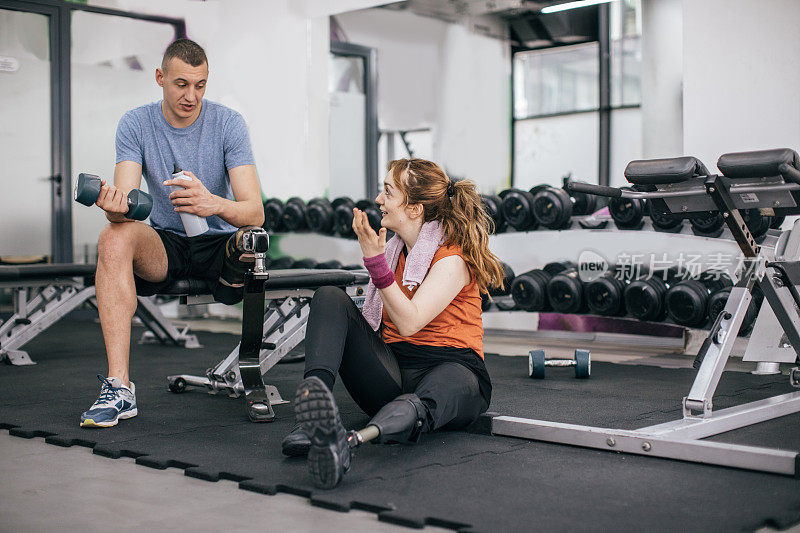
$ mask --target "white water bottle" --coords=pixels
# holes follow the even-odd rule
[[[189,237],[200,235],[208,231],[208,225],[206,219],[197,215],[189,213],[181,212],[180,217],[185,229],[186,235]],[[192,181],[192,178],[184,174],[182,170],[175,163],[172,179],[180,179],[190,181]],[[171,185],[171,191],[174,192],[185,189],[178,185]]]

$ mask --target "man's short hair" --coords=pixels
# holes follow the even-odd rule
[[[181,38],[172,42],[165,51],[162,61],[162,70],[166,71],[167,65],[172,58],[177,58],[186,63],[194,67],[207,63],[207,58],[204,50],[198,43],[186,38]]]

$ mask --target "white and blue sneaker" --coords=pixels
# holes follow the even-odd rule
[[[115,426],[119,419],[132,418],[138,414],[135,395],[135,386],[132,381],[129,388],[124,386],[118,377],[106,378],[98,373],[97,378],[102,382],[100,395],[92,407],[81,415],[80,427],[108,427]]]

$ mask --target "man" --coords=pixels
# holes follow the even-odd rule
[[[110,427],[137,414],[134,384],[129,377],[129,355],[132,319],[137,306],[137,294],[150,295],[181,277],[199,277],[208,279],[214,287],[215,298],[223,301],[236,299],[237,276],[245,270],[238,247],[243,227],[262,225],[263,217],[260,187],[246,125],[240,114],[222,105],[203,99],[209,71],[204,49],[190,39],[178,39],[166,48],[161,67],[155,71],[156,82],[163,90],[163,100],[129,110],[120,120],[116,134],[116,163],[113,186],[104,182],[96,204],[105,210],[109,223],[99,235],[96,286],[99,314],[108,360],[108,378],[99,377],[102,383],[100,397],[81,417],[81,427]],[[149,224],[125,219],[127,193],[140,185],[143,176],[154,201]],[[179,213],[189,213],[206,218],[209,230],[198,237],[187,238]],[[192,181],[170,179],[176,164]],[[173,184],[181,187],[171,192]]]

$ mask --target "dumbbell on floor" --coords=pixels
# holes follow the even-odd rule
[[[536,379],[544,379],[546,367],[575,367],[575,377],[578,379],[586,379],[590,377],[591,373],[591,358],[589,350],[580,349],[576,349],[574,355],[574,359],[545,359],[545,350],[531,350],[529,353],[529,369],[528,373],[529,377]]]
[[[85,173],[80,173],[74,190],[74,200],[86,206],[90,206],[97,201],[101,190],[101,179],[97,176]],[[127,200],[128,210],[125,215],[126,218],[137,220],[144,220],[149,216],[153,203],[152,198],[149,194],[137,189],[133,189],[127,195]]]

